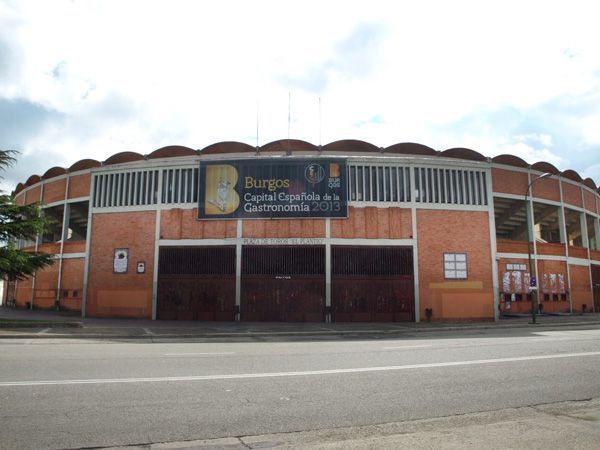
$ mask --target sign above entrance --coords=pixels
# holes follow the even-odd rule
[[[346,160],[337,158],[293,159],[286,159],[271,160],[238,160],[201,162],[199,170],[199,196],[198,219],[277,218],[347,218],[347,195]]]

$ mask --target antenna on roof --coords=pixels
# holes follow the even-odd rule
[[[256,147],[258,150],[259,144],[259,104],[257,101],[256,108]]]
[[[318,102],[318,132],[319,130],[318,142],[319,148],[321,145],[321,139],[322,131],[321,127],[322,125],[321,106],[321,98],[319,95]]]
[[[291,154],[290,134],[291,122],[291,91],[288,91],[288,149],[287,154]]]

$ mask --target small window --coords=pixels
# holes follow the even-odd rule
[[[527,268],[526,264],[512,264],[508,263],[510,264],[506,264],[506,270],[513,271],[525,271],[528,269]]]
[[[446,279],[467,279],[467,257],[466,253],[444,253],[444,273]]]

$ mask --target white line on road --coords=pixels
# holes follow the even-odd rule
[[[46,334],[52,329],[50,328],[45,328],[41,330],[36,334],[40,335],[38,334]]]
[[[431,344],[424,344],[422,345],[417,345],[401,346],[389,347],[385,347],[382,349],[387,350],[399,350],[406,349],[425,348],[434,346]]]
[[[234,352],[205,352],[203,353],[169,353],[162,355],[165,356],[175,357],[186,356],[209,356],[228,355],[232,355],[236,353]]]
[[[542,360],[557,359],[579,357],[600,356],[600,352],[585,352],[581,353],[571,353],[493,359],[447,362],[418,364],[397,366],[370,367],[358,368],[289,372],[252,373],[244,374],[230,374],[195,376],[167,377],[139,378],[95,379],[65,380],[28,381],[16,381],[0,382],[0,387],[58,385],[103,384],[158,382],[179,382],[244,379],[300,376],[376,372],[394,371],[414,369],[464,366]]]

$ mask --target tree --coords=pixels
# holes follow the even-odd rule
[[[12,281],[18,279],[22,280],[54,262],[53,255],[41,252],[35,252],[20,250],[16,244],[21,239],[35,241],[37,235],[43,233],[48,225],[48,220],[43,217],[39,203],[21,206],[17,204],[12,196],[0,193],[0,244],[0,277]],[[0,170],[4,170],[14,164],[16,160],[14,156],[17,152],[12,150],[0,150]]]

